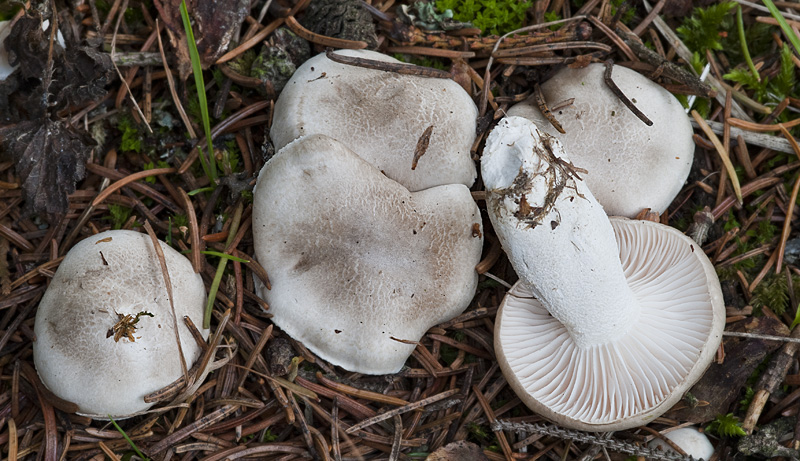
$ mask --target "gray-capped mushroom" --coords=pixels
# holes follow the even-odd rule
[[[259,294],[270,306],[273,322],[324,359],[352,371],[371,374],[397,373],[414,348],[414,343],[432,326],[460,314],[472,299],[478,282],[474,266],[480,261],[482,234],[480,214],[467,187],[461,184],[439,186],[413,193],[389,178],[339,142],[324,135],[309,135],[290,143],[266,164],[259,176],[254,196],[253,227],[256,257],[270,276],[271,290],[261,287]]]
[[[336,139],[381,171],[413,192],[439,185],[460,183],[470,187],[477,174],[469,152],[476,136],[477,108],[468,94],[453,80],[405,75],[335,62],[320,54],[306,61],[291,78],[277,100],[270,135],[277,151],[299,137],[314,134],[323,134]],[[381,53],[363,50],[339,50],[334,54],[397,64],[401,62]]]
[[[34,361],[39,375],[45,386],[57,396],[77,405],[81,414],[99,418],[123,418],[148,409],[152,405],[144,401],[144,396],[168,385],[183,376],[171,309],[160,264],[149,235],[120,230],[103,232],[85,239],[72,248],[61,263],[39,305],[34,328],[37,340],[33,343]],[[203,281],[185,257],[160,241],[173,289],[174,305],[182,348],[187,367],[191,367],[201,351],[183,320],[186,315],[199,327],[202,323],[206,295]],[[207,337],[207,329],[201,333]]]

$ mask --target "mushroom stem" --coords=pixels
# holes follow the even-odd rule
[[[558,140],[540,131],[532,122],[520,117],[506,117],[488,137],[482,160],[482,173],[487,192],[487,204],[493,226],[517,273],[553,317],[563,324],[579,348],[588,348],[611,343],[627,334],[638,319],[641,307],[628,284],[620,262],[619,253],[613,229],[604,211],[568,161],[562,146]]]

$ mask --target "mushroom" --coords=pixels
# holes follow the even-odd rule
[[[470,304],[478,282],[474,267],[481,259],[482,233],[480,213],[467,187],[461,184],[439,186],[413,193],[389,178],[338,141],[324,135],[308,135],[288,144],[260,172],[254,194],[253,227],[256,257],[270,275],[271,289],[260,287],[259,294],[269,304],[273,322],[325,360],[349,370],[369,374],[397,373],[414,349],[415,344],[430,327],[458,315]]]
[[[705,434],[699,431],[696,427],[691,426],[677,429],[665,433],[664,437],[674,443],[684,451],[687,455],[692,457],[697,460],[702,459],[708,461],[714,453],[715,449]],[[657,438],[648,443],[648,447],[652,449],[661,449],[668,453],[678,453],[661,439]]]
[[[609,215],[635,217],[644,207],[660,213],[664,212],[683,186],[692,165],[694,148],[692,127],[679,101],[662,87],[634,71],[620,66],[613,66],[612,79],[625,95],[654,123],[649,127],[633,114],[608,87],[604,80],[604,64],[591,64],[581,69],[564,68],[541,86],[543,96],[551,107],[572,98],[575,102],[552,112],[566,133],[560,134],[540,111],[533,97],[508,109],[508,116],[522,116],[532,121],[543,131],[559,139],[575,165],[587,171],[582,177],[597,200]]]
[[[501,368],[511,387],[532,410],[564,426],[591,431],[614,431],[643,425],[671,407],[708,367],[721,341],[725,312],[720,286],[713,267],[699,247],[675,229],[652,222],[614,218],[610,220],[571,166],[559,141],[539,131],[533,123],[517,116],[503,119],[488,137],[482,160],[482,175],[487,191],[487,207],[493,226],[520,279],[503,301],[496,319],[495,348]]]
[[[168,385],[182,376],[173,316],[161,267],[150,237],[133,231],[116,230],[100,233],[85,239],[72,248],[61,263],[39,305],[35,320],[34,362],[43,384],[57,396],[78,406],[80,414],[103,419],[129,417],[152,406],[143,400],[144,396]],[[200,349],[183,320],[186,315],[197,325],[202,325],[206,294],[202,279],[186,258],[163,242],[159,242],[163,251],[173,291],[173,298],[181,345],[186,364],[190,367],[200,354]],[[208,330],[203,330],[203,338],[208,337]]]
[[[413,192],[439,185],[461,183],[469,187],[474,183],[476,173],[470,152],[476,137],[477,108],[469,95],[453,80],[400,74],[334,62],[321,53],[300,66],[281,93],[276,103],[270,135],[277,151],[299,137],[312,134],[324,134],[336,139],[390,177]],[[334,54],[345,57],[368,59],[397,65],[401,62],[375,51],[338,50]]]

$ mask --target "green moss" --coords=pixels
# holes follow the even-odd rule
[[[552,22],[557,21],[562,19],[561,14],[553,11],[548,11],[544,13],[544,18],[545,22]],[[555,31],[561,28],[564,24],[556,24],[549,26],[549,29]]]
[[[726,414],[728,415],[718,415],[715,420],[710,423],[706,428],[706,431],[710,433],[725,437],[736,437],[745,436],[746,432],[742,428],[738,418],[731,413]]]
[[[158,168],[169,168],[170,165],[164,161],[160,160],[156,163],[152,162],[148,162],[143,165],[143,169],[148,170]],[[145,178],[146,182],[153,184],[157,181],[155,176],[149,176]]]
[[[455,20],[462,22],[470,22],[476,27],[481,29],[484,34],[501,35],[522,27],[527,10],[533,5],[531,0],[522,1],[516,0],[436,0],[436,6],[439,11],[453,10]]]
[[[118,119],[117,129],[122,133],[122,137],[120,145],[120,150],[124,152],[127,151],[141,152],[143,135],[140,131],[139,128],[131,116],[127,115],[123,115]]]
[[[123,225],[127,222],[132,213],[132,209],[121,205],[113,204],[108,205],[109,215],[104,219],[111,220],[112,229],[116,230],[121,229]]]
[[[733,18],[730,13],[737,4],[733,2],[721,2],[705,8],[695,8],[690,16],[676,30],[690,50],[703,54],[707,49],[718,50],[723,50],[723,39],[727,36],[727,32],[733,28]]]

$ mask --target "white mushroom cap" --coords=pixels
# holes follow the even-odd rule
[[[505,118],[489,136],[482,161],[483,178],[487,186],[487,206],[495,229],[521,280],[506,296],[496,317],[495,350],[506,380],[525,404],[538,413],[562,425],[587,431],[614,431],[643,425],[669,409],[700,377],[710,363],[721,340],[725,314],[720,286],[711,262],[694,242],[673,228],[655,223],[614,218],[609,222],[582,181],[569,174],[559,141],[539,132],[532,123],[518,117]]]
[[[466,186],[459,184],[440,186],[413,193],[384,175],[338,141],[323,135],[312,135],[301,138],[282,149],[260,172],[254,196],[253,225],[256,256],[270,276],[271,290],[260,289],[259,294],[270,306],[273,322],[324,359],[352,371],[371,374],[397,373],[415,346],[400,341],[418,341],[431,326],[456,316],[468,306],[478,284],[474,267],[480,260],[482,241],[480,213]]]
[[[406,75],[337,63],[320,54],[307,61],[298,69],[282,91],[276,103],[270,135],[277,151],[299,137],[312,134],[323,134],[337,139],[381,171],[413,192],[439,185],[460,183],[470,187],[474,182],[477,173],[469,151],[476,137],[477,108],[468,94],[453,80]],[[379,52],[363,50],[337,50],[336,54],[394,63],[400,62]],[[429,126],[433,126],[426,152],[419,158],[416,168],[412,171],[415,149],[420,138]]]
[[[182,376],[170,305],[160,265],[150,237],[136,232],[119,230],[104,232],[85,239],[72,248],[60,265],[39,305],[34,328],[37,340],[33,343],[34,361],[41,380],[56,396],[79,405],[79,413],[100,418],[128,416],[147,409],[152,405],[144,402],[143,397],[168,385]],[[185,257],[160,241],[169,272],[182,347],[187,366],[191,367],[201,352],[183,320],[186,315],[199,327],[202,322],[206,296],[203,281]],[[107,334],[120,320],[119,315],[134,315],[147,311],[154,316],[141,316],[133,333],[134,343],[125,337],[118,340]]]
[[[582,175],[592,193],[609,215],[633,217],[646,207],[660,213],[664,212],[683,187],[693,162],[694,148],[692,127],[679,101],[662,87],[636,72],[621,66],[613,66],[612,79],[622,91],[654,124],[649,127],[637,118],[612,92],[604,81],[605,65],[596,63],[581,69],[564,68],[542,85],[542,93],[550,107],[573,97],[575,103],[552,113],[567,133],[561,135],[541,113],[533,97],[508,109],[508,116],[522,116],[532,121],[543,131],[559,139],[575,165],[589,172]]]
[[[701,432],[695,427],[685,427],[668,432],[664,436],[677,445],[688,455],[698,460],[701,459],[708,461],[714,453],[715,449],[705,434]],[[655,438],[648,445],[649,448],[664,450],[669,453],[677,453],[669,445],[659,438]]]

